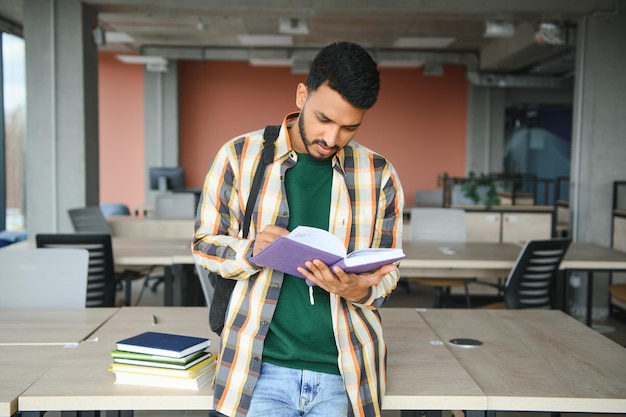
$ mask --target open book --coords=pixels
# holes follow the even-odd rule
[[[254,263],[302,278],[305,278],[297,269],[297,267],[305,267],[305,262],[319,259],[331,268],[338,266],[348,273],[363,273],[375,270],[384,265],[393,263],[405,257],[402,249],[392,248],[368,248],[357,250],[348,254],[342,241],[327,230],[305,226],[297,226],[288,236],[281,236],[260,252],[251,258]]]

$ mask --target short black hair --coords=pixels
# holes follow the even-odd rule
[[[336,42],[325,47],[317,54],[313,62],[306,81],[306,86],[309,91],[314,91],[327,81],[330,88],[336,91],[352,105],[357,108],[364,109],[369,109],[376,103],[380,87],[380,75],[376,63],[366,50],[354,43],[348,42]]]

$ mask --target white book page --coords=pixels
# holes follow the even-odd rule
[[[319,248],[325,251],[345,257],[347,253],[343,244],[338,237],[327,231],[322,229],[306,226],[297,226],[287,237],[292,240],[297,241],[309,246]]]

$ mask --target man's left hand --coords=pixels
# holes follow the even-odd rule
[[[394,264],[385,265],[376,270],[369,273],[359,274],[355,274],[347,273],[339,267],[334,267],[332,271],[326,264],[319,260],[315,260],[305,264],[307,268],[299,267],[298,270],[301,273],[309,280],[325,290],[336,294],[352,302],[357,302],[361,301],[368,295],[370,287],[378,284],[383,277],[397,268]]]

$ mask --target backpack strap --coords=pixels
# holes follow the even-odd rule
[[[264,139],[263,148],[261,153],[261,157],[256,169],[245,211],[243,227],[243,237],[246,238],[248,237],[251,219],[256,201],[266,169],[266,166],[272,162],[275,151],[275,142],[278,136],[280,130],[280,126],[269,125],[264,129]]]

